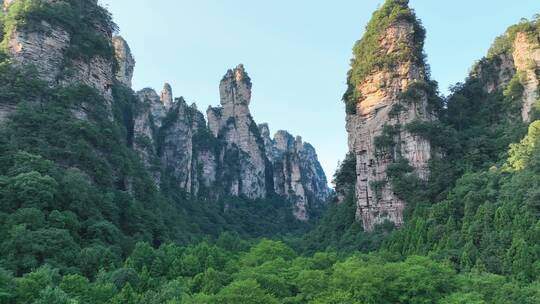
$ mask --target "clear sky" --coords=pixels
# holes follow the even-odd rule
[[[281,128],[301,137],[315,146],[322,164],[330,181],[338,162],[347,153],[344,106],[341,101],[353,43],[361,37],[373,11],[382,4],[384,0],[274,0],[270,1],[242,0],[100,0],[113,14],[121,34],[128,42],[137,61],[134,78],[134,90],[152,86],[159,92],[165,82],[170,82],[176,97],[183,96],[189,103],[195,102],[204,113],[209,105],[219,105],[218,83],[228,69],[242,62],[253,81],[252,114],[257,123],[268,122],[273,133]],[[518,22],[523,17],[529,18],[540,12],[540,0],[411,0],[410,4],[416,11],[427,30],[426,50],[432,70],[432,78],[438,81],[442,92],[446,93],[449,86],[464,79],[473,63],[484,55],[495,37],[503,33],[508,26]]]

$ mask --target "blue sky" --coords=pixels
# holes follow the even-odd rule
[[[344,106],[340,100],[345,88],[345,82],[353,43],[360,38],[373,11],[382,4],[383,0],[281,0],[265,1],[243,0],[100,0],[113,14],[122,35],[129,43],[137,62],[134,78],[134,90],[150,86],[160,91],[165,81],[171,83],[175,97],[183,96],[189,102],[195,102],[204,113],[208,105],[219,105],[218,84],[225,71],[240,63],[244,64],[253,81],[252,114],[257,123],[268,122],[272,132],[284,129],[314,145],[330,181],[338,162],[347,152]],[[492,41],[510,25],[518,22],[523,17],[529,18],[540,11],[540,0],[455,0],[451,1],[411,0],[410,4],[416,11],[427,30],[426,50],[432,71],[432,78],[438,81],[442,92],[446,93],[449,86],[464,79],[473,63],[485,55]]]

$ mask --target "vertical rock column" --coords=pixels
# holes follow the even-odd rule
[[[250,113],[249,106],[251,99],[251,93],[252,83],[243,66],[239,65],[233,70],[228,71],[221,81],[219,90],[221,107],[207,109],[207,114],[210,129],[214,136],[226,144],[226,148],[221,151],[220,161],[229,172],[221,178],[226,184],[227,192],[232,195],[242,195],[248,198],[253,199],[266,197],[267,192],[266,183],[268,170],[267,166],[268,162],[265,151],[264,142]]]
[[[293,215],[300,220],[305,221],[309,219],[309,208],[326,201],[330,193],[327,183],[326,177],[319,162],[314,148],[308,143],[304,143],[301,137],[294,137],[286,131],[280,130],[275,134],[273,139],[270,138],[270,132],[267,124],[260,124],[259,129],[264,141],[268,159],[269,159],[273,167],[273,180],[274,192],[279,195],[288,198],[294,205]]]
[[[129,46],[127,42],[120,36],[114,36],[113,39],[113,46],[115,51],[115,55],[117,64],[116,75],[116,80],[123,85],[129,88],[133,87],[132,86],[132,81],[134,69],[136,63],[134,59]]]
[[[399,162],[407,162],[421,179],[428,178],[428,162],[431,156],[431,150],[429,142],[406,131],[404,126],[415,120],[430,120],[434,119],[428,108],[427,94],[420,88],[412,100],[404,101],[403,93],[420,84],[426,84],[427,79],[425,66],[422,59],[411,55],[405,55],[407,50],[418,48],[420,53],[423,42],[416,41],[415,34],[419,25],[408,19],[397,19],[380,30],[377,41],[377,56],[393,60],[383,65],[376,65],[359,83],[349,84],[355,92],[354,111],[347,114],[346,123],[350,151],[356,156],[357,168],[356,200],[357,206],[357,218],[362,221],[365,230],[373,230],[376,225],[388,220],[400,227],[403,223],[403,213],[406,203],[394,193],[387,174],[387,166]],[[390,4],[407,10],[406,1],[387,1],[383,10]],[[382,143],[388,144],[385,148],[377,147]],[[387,16],[381,17],[380,12],[377,18],[390,18]],[[355,60],[361,61],[365,58],[355,58]],[[359,43],[365,43],[364,38]]]
[[[540,37],[538,34],[519,32],[516,36],[513,46],[513,54],[514,62],[517,72],[521,74],[521,81],[524,87],[523,95],[522,116],[524,122],[530,122],[530,116],[534,103],[537,102],[540,96]]]

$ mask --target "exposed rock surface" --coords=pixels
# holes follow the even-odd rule
[[[207,127],[203,114],[199,112],[194,105],[188,106],[183,99],[179,99],[172,107],[168,114],[168,119],[161,129],[162,142],[159,143],[160,147],[160,157],[166,173],[172,176],[181,188],[190,193],[198,194],[200,186],[211,187],[215,181],[216,169],[217,165],[215,156],[212,150],[207,149],[198,143],[201,133],[205,133]]]
[[[39,76],[50,83],[57,83],[63,68],[64,58],[64,52],[69,48],[70,40],[70,36],[67,31],[58,27],[54,27],[43,20],[42,24],[44,31],[24,31],[14,30],[9,37],[8,46],[8,50],[16,62],[23,64],[33,64],[37,70]]]
[[[228,188],[231,195],[242,195],[250,199],[263,198],[267,195],[268,162],[263,141],[258,129],[250,113],[249,106],[251,99],[251,81],[243,66],[239,66],[233,70],[229,70],[220,83],[220,99],[221,107],[208,109],[207,113],[210,129],[215,137],[226,143],[226,148],[221,151],[220,157],[223,162],[227,161],[229,165],[236,167],[237,172],[231,176],[221,178],[227,178],[229,183]],[[231,163],[235,157],[236,164]]]
[[[208,108],[208,123],[195,105],[187,105],[183,98],[174,99],[173,90],[167,82],[159,94],[155,90],[147,88],[137,92],[135,100],[126,106],[130,106],[132,121],[124,121],[127,131],[126,141],[140,157],[143,163],[152,175],[157,186],[166,180],[191,195],[211,199],[231,195],[254,199],[270,198],[277,194],[291,201],[294,205],[294,215],[301,220],[308,220],[310,205],[324,202],[329,196],[326,178],[317,159],[315,151],[311,145],[303,143],[300,137],[294,138],[285,131],[278,132],[274,139],[270,139],[268,126],[259,128],[251,116],[249,106],[251,99],[251,81],[243,66],[239,65],[226,73],[219,86],[221,107]],[[112,36],[115,25],[104,19],[86,16],[83,12],[78,18],[85,23],[84,34],[61,20],[43,20],[35,26],[24,26],[23,22],[7,36],[8,53],[16,64],[35,67],[38,76],[52,86],[68,86],[74,84],[84,84],[94,88],[107,100],[112,120],[113,85],[121,85],[131,89],[135,62],[129,46],[121,36]],[[97,50],[81,50],[81,34],[89,35],[108,44]],[[70,2],[62,0],[40,0],[44,8],[51,9],[69,8]],[[14,111],[15,105],[0,104],[0,124]],[[73,110],[75,116],[81,119],[87,119],[84,107]],[[0,3],[6,10],[14,0],[7,0]],[[86,0],[85,5],[98,5],[96,0]],[[125,189],[132,189],[129,180]]]
[[[259,129],[264,141],[268,159],[270,160],[273,170],[273,180],[274,190],[277,194],[288,198],[295,203],[294,215],[301,220],[307,220],[309,216],[308,213],[308,208],[319,202],[324,202],[330,194],[327,183],[326,177],[319,162],[314,148],[309,143],[303,143],[301,137],[294,138],[292,135],[285,131],[280,130],[275,134],[274,139],[270,139],[270,132],[267,124],[260,124]]]
[[[415,174],[424,179],[428,177],[428,162],[431,156],[431,150],[429,142],[408,132],[400,127],[416,120],[430,120],[434,119],[428,108],[427,95],[421,92],[414,101],[406,105],[401,102],[401,94],[409,89],[414,83],[424,83],[427,79],[425,66],[412,58],[405,58],[394,55],[405,45],[414,45],[414,23],[404,20],[398,20],[387,27],[380,35],[379,42],[380,54],[389,58],[401,58],[391,64],[391,68],[376,68],[354,88],[360,97],[356,101],[356,113],[347,115],[346,124],[348,135],[349,149],[356,157],[356,165],[357,181],[356,188],[357,218],[361,220],[365,229],[370,230],[387,220],[400,227],[403,223],[403,213],[406,203],[394,193],[387,177],[387,169],[389,165],[402,160],[407,161],[414,169]],[[391,136],[394,145],[386,149],[379,149],[375,144],[376,138],[383,136],[384,128],[390,128],[395,131]],[[399,114],[392,113],[398,104],[405,107]]]
[[[253,120],[248,107],[251,99],[251,81],[241,65],[234,70],[229,70],[220,84],[221,107],[208,109],[208,126],[202,114],[195,105],[188,106],[182,97],[173,102],[172,88],[166,83],[160,96],[152,89],[144,89],[137,93],[141,105],[135,113],[134,124],[134,148],[139,154],[149,169],[156,173],[156,183],[159,183],[161,176],[157,172],[167,175],[181,189],[194,196],[203,196],[209,198],[217,198],[228,195],[241,196],[252,199],[265,198],[277,194],[291,201],[294,206],[294,215],[301,220],[308,220],[310,206],[325,202],[330,194],[326,178],[313,147],[307,143],[303,143],[300,137],[294,138],[287,132],[280,130],[272,140],[268,126],[264,124],[258,127]]]
[[[513,47],[513,56],[516,69],[522,78],[521,80],[524,87],[522,113],[522,117],[525,122],[530,122],[530,113],[534,104],[539,99],[540,77],[540,35],[529,34],[520,32],[516,36]]]
[[[518,32],[512,34],[509,32],[505,33],[500,39],[508,39],[511,46],[508,50],[487,57],[481,60],[474,68],[470,76],[473,78],[481,78],[485,85],[484,89],[490,94],[498,90],[504,90],[513,78],[517,77],[523,86],[522,103],[522,109],[521,114],[523,121],[527,123],[531,120],[530,116],[534,103],[538,101],[540,97],[540,34],[537,32]]]
[[[173,100],[173,96],[171,84],[165,83],[161,93],[160,96],[160,100],[163,105],[167,108],[169,108],[172,106]]]
[[[114,36],[113,39],[113,43],[117,65],[116,80],[122,84],[127,87],[132,87],[132,80],[134,71],[135,63],[135,59],[134,59],[129,46],[125,40],[120,36]]]
[[[40,27],[16,28],[9,34],[7,40],[8,52],[15,61],[21,64],[34,66],[38,73],[39,77],[53,85],[85,84],[95,88],[110,104],[112,101],[112,87],[114,76],[114,58],[108,58],[98,55],[91,56],[87,58],[68,58],[66,51],[73,45],[72,37],[68,29],[58,25],[53,25],[42,19]],[[95,34],[112,44],[112,34],[113,30],[109,24],[100,24],[96,23],[91,25]],[[62,5],[62,1],[52,0],[40,0],[53,7],[58,4]],[[4,6],[9,10],[9,4],[15,0],[4,2]],[[97,1],[92,0],[93,5],[97,5]]]

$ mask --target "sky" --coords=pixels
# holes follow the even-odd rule
[[[120,28],[120,33],[128,42],[136,60],[133,88],[137,90],[150,86],[159,92],[165,82],[171,83],[175,97],[183,97],[190,103],[195,102],[203,114],[209,105],[219,106],[219,82],[228,69],[243,63],[253,82],[251,113],[257,123],[269,122],[271,133],[285,129],[295,136],[299,135],[316,148],[320,161],[330,181],[338,165],[347,152],[347,135],[345,129],[345,111],[341,98],[346,88],[346,77],[354,43],[361,37],[372,13],[382,4],[384,0],[279,0],[265,1],[243,0],[100,0],[101,4],[109,9]],[[411,0],[410,4],[427,29],[426,50],[433,79],[439,82],[441,92],[446,94],[450,85],[463,81],[473,63],[485,55],[493,40],[504,32],[507,27],[540,12],[540,0],[455,0],[449,1]]]

